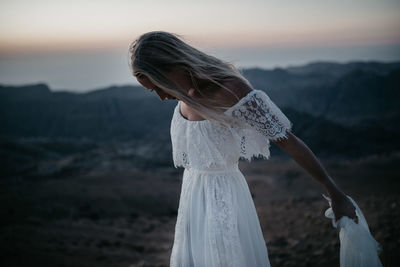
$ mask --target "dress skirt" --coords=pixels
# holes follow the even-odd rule
[[[184,169],[174,239],[170,261],[170,267],[270,267],[267,248],[262,232],[259,220],[248,185],[241,171],[236,166],[225,170],[206,170]]]

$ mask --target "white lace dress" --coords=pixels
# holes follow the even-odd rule
[[[175,108],[171,123],[171,137],[173,153],[173,159],[175,167],[184,167],[181,191],[173,245],[170,260],[170,267],[247,267],[270,266],[267,249],[256,210],[246,180],[238,168],[238,162],[240,158],[251,160],[253,156],[262,156],[269,159],[269,140],[276,140],[282,138],[287,138],[286,131],[291,129],[292,124],[276,105],[272,102],[266,93],[260,90],[251,90],[248,94],[227,110],[225,113],[245,123],[244,126],[226,126],[220,123],[208,120],[198,121],[191,121],[184,118],[180,111],[180,100]]]

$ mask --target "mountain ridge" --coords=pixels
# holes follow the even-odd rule
[[[265,91],[294,124],[294,133],[301,138],[314,150],[327,156],[338,155],[347,151],[348,156],[359,156],[371,153],[389,153],[397,151],[400,147],[399,142],[389,137],[400,134],[400,126],[395,122],[400,120],[400,109],[397,104],[399,98],[400,70],[400,63],[357,63],[344,64],[330,63],[314,63],[305,65],[303,70],[299,67],[269,70],[257,69],[241,70],[255,88]],[[169,157],[171,151],[169,135],[171,116],[177,101],[160,101],[156,95],[141,87],[132,85],[106,87],[85,93],[59,92],[52,91],[46,84],[39,83],[28,86],[10,86],[0,85],[0,136],[1,140],[10,140],[42,138],[52,140],[91,140],[95,142],[134,142],[136,151],[148,151],[161,154],[160,158]],[[369,144],[369,148],[365,148],[363,144]],[[389,144],[385,139],[392,140]],[[355,137],[360,141],[354,142]],[[280,153],[277,149],[274,153]]]

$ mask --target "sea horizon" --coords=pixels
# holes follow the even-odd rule
[[[120,49],[101,51],[72,51],[8,55],[0,54],[0,84],[7,86],[21,86],[42,83],[47,84],[52,91],[88,92],[112,86],[139,85],[130,72],[128,60],[128,52]],[[400,50],[398,45],[374,46],[312,47],[264,47],[203,49],[205,52],[232,63],[240,69],[256,68],[269,69],[295,67],[317,62],[327,62],[343,64],[354,62],[377,62],[386,63],[400,61]]]

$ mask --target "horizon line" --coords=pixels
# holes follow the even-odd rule
[[[254,69],[257,69],[266,71],[283,70],[291,68],[299,68],[304,67],[315,64],[334,64],[338,65],[357,64],[355,63],[364,64],[371,64],[375,63],[380,64],[400,64],[400,59],[391,61],[379,60],[350,60],[346,61],[332,60],[312,60],[306,63],[302,64],[290,64],[283,67],[270,67],[272,68],[256,66],[250,67],[236,67],[242,71]],[[141,85],[133,80],[133,83],[123,83],[119,84],[113,83],[99,87],[94,88],[83,91],[77,89],[69,88],[70,89],[62,88],[53,88],[47,83],[49,82],[42,81],[27,83],[13,84],[0,82],[0,87],[19,87],[38,86],[42,85],[48,88],[51,93],[59,93],[64,92],[78,94],[82,94],[89,93],[95,91],[108,89],[112,87],[116,87],[137,86],[142,87]]]

